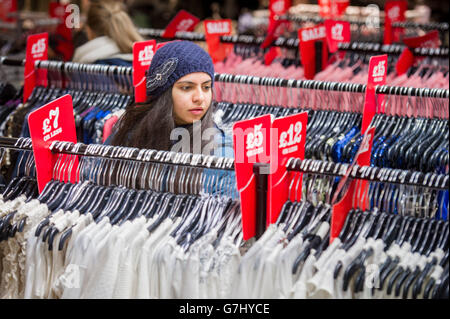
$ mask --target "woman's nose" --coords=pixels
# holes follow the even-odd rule
[[[195,90],[193,97],[193,102],[196,103],[201,103],[203,102],[205,97],[204,96],[204,92],[203,92],[201,87]]]

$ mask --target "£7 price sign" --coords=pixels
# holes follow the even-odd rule
[[[60,141],[77,142],[72,100],[71,95],[65,95],[53,101],[30,113],[28,120],[33,147],[33,151],[35,159],[39,191],[42,192],[45,186],[53,177],[53,169],[58,158],[58,154],[53,154],[49,149],[52,142],[56,140]],[[61,174],[63,181],[77,181],[76,173],[78,165],[78,161],[75,157],[71,171]],[[67,156],[63,155],[63,162]]]

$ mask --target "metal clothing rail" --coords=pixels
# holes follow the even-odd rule
[[[349,43],[338,43],[338,50],[367,52],[374,53],[401,54],[406,47],[405,45],[400,45],[396,44],[390,45],[383,45],[379,43],[367,42],[353,42]],[[168,40],[175,39],[193,41],[205,41],[205,37],[202,33],[188,32],[177,32],[173,37],[167,38],[163,37],[164,30],[160,29],[138,29],[140,34],[148,37]],[[221,42],[224,43],[260,45],[264,42],[265,38],[246,35],[230,35],[220,37]],[[449,57],[449,48],[443,47],[434,49],[428,48],[417,48],[412,50],[414,55],[418,56],[439,57]],[[299,48],[299,38],[292,38],[278,37],[271,45],[271,46],[295,49]]]
[[[234,160],[229,158],[210,156],[200,154],[182,153],[167,151],[162,151],[115,146],[92,144],[88,145],[81,143],[76,143],[59,141],[55,141],[50,145],[50,150],[54,153],[92,157],[98,157],[119,160],[133,161],[182,166],[187,166],[197,168],[204,168],[226,170],[230,171],[234,170]],[[0,137],[0,148],[7,148],[17,150],[32,151],[32,144],[30,138],[14,138]]]
[[[250,76],[244,75],[223,74],[215,73],[215,81],[227,83],[267,86],[281,87],[305,89],[342,92],[365,93],[367,86],[363,84],[309,80],[298,80],[278,78]],[[84,72],[92,74],[119,75],[124,75],[131,76],[133,71],[131,67],[114,66],[104,65],[83,64],[70,62],[52,61],[36,61],[35,67],[50,70],[57,70],[69,72]],[[431,98],[438,98],[449,99],[449,89],[440,89],[420,88],[389,86],[385,85],[376,87],[376,93],[395,96],[407,96]],[[1,57],[0,64],[15,66],[20,66],[24,64],[24,60],[17,60]]]
[[[396,184],[428,188],[439,190],[448,190],[449,184],[449,174],[424,173],[415,171],[396,169],[354,165],[349,174],[349,178],[367,180],[373,182]],[[302,173],[344,177],[348,170],[351,164],[345,164],[316,160],[307,159],[303,160],[290,158],[286,166],[289,171],[304,172]]]
[[[116,146],[75,143],[56,141],[51,144],[50,148],[52,152],[73,155],[77,155],[91,157],[97,157],[120,160],[144,162],[173,165],[179,165],[200,168],[205,168],[226,170],[233,171],[235,160],[231,158],[226,158],[211,156],[205,156],[200,154],[180,153],[165,151],[150,150]],[[449,184],[449,174],[424,173],[415,171],[355,165],[350,172],[349,177],[355,179],[361,179],[376,182],[397,184],[435,189],[440,190],[448,190]],[[302,160],[295,158],[290,158],[285,167],[290,171],[302,172],[308,174],[326,175],[330,176],[341,177],[345,176],[350,166],[349,164],[344,164],[310,159]],[[31,138],[19,138],[21,139],[0,137],[0,148],[4,147],[19,150],[31,151]]]
[[[366,91],[367,85],[350,83],[332,82],[311,80],[293,80],[278,78],[261,77],[241,75],[223,74],[215,74],[215,81],[229,83],[280,87],[295,88],[318,90],[344,92],[363,93]],[[381,94],[397,96],[411,96],[418,97],[441,98],[449,99],[449,89],[443,89],[416,88],[408,87],[403,87],[387,86],[376,86],[376,93]]]

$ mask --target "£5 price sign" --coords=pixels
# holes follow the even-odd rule
[[[381,86],[386,84],[387,68],[388,58],[386,54],[382,55],[376,56],[370,58],[369,65],[369,70],[367,86],[365,96],[363,116],[361,132],[361,136],[365,133],[369,126],[377,110],[377,106],[380,105],[380,112],[384,113],[384,95],[379,94],[377,95],[375,94],[376,86]]]
[[[248,120],[236,122],[233,127],[233,143],[235,159],[235,167],[237,187],[240,195],[243,232],[244,241],[256,236],[256,186],[255,177],[253,171],[253,163],[270,163],[270,137],[271,115],[265,115]],[[268,174],[270,172],[260,172]]]
[[[53,154],[49,148],[52,142],[56,140],[60,141],[77,142],[72,100],[71,96],[67,94],[55,100],[30,113],[28,120],[32,142],[37,174],[39,192],[42,192],[45,186],[53,177],[53,170],[58,158],[58,154]],[[59,177],[64,181],[77,181],[76,175],[78,164],[77,158],[66,161],[68,155],[62,155],[62,163],[74,163],[70,166],[70,170],[62,172]]]
[[[145,73],[149,68],[154,55],[156,50],[156,40],[149,40],[147,41],[137,42],[133,44],[133,84],[135,88],[135,102],[140,103],[145,102],[147,98],[146,93],[146,80]]]
[[[47,60],[48,56],[48,33],[41,33],[39,34],[31,35],[27,37],[26,54],[24,73],[24,86],[23,101],[26,102],[31,94],[36,85],[40,84],[46,87],[47,71],[43,69],[35,70],[35,61],[42,60]]]

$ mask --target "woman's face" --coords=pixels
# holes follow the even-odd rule
[[[201,72],[197,72],[195,73],[191,73],[180,78],[174,85],[172,89],[173,109],[173,114],[175,122],[178,125],[192,124],[193,122],[201,119],[211,105],[212,97],[211,78],[207,73]]]

